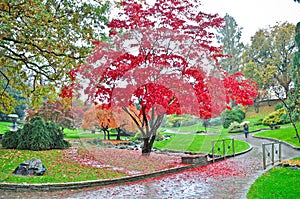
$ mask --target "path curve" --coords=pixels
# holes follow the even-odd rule
[[[223,198],[244,199],[252,183],[264,172],[262,162],[262,144],[272,142],[265,139],[255,138],[250,134],[247,140],[242,133],[233,137],[237,139],[249,142],[253,148],[250,152],[209,165],[173,174],[168,174],[160,177],[143,180],[137,182],[118,185],[112,185],[78,190],[51,192],[36,192],[32,193],[22,192],[0,192],[0,198],[37,198],[41,199],[45,198],[49,199],[53,198],[86,199],[108,199],[112,198],[117,199],[123,199],[148,198],[152,199],[175,198],[173,199],[189,198],[194,199],[199,198],[204,199]],[[282,156],[283,160],[299,156],[299,151],[285,145],[282,145]]]

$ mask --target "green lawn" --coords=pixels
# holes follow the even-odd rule
[[[116,172],[103,168],[94,168],[90,166],[84,166],[79,163],[74,161],[67,158],[63,155],[63,150],[32,151],[26,150],[20,150],[0,149],[0,157],[1,161],[0,168],[0,182],[31,183],[46,183],[67,182],[87,180],[105,179],[124,176],[124,174]],[[40,159],[43,163],[47,169],[46,174],[42,176],[23,176],[11,174],[14,170],[21,162],[34,158],[34,157]]]
[[[5,132],[9,131],[9,130],[8,126],[12,126],[12,122],[0,122],[0,134],[4,134]]]
[[[271,130],[260,132],[254,134],[255,137],[268,138],[273,138],[284,141],[296,147],[300,147],[300,144],[297,138],[295,138],[295,131],[293,127],[289,124],[285,125],[282,125],[280,129]],[[300,123],[297,124],[298,131],[300,131]]]
[[[89,138],[100,138],[101,135],[103,138],[103,135],[99,134],[92,134],[91,131],[87,130],[79,129],[69,130],[71,129],[64,129],[65,137],[67,139],[72,139]]]
[[[154,143],[154,147],[158,149],[165,150],[163,149],[174,151],[183,152],[202,153],[206,154],[208,153],[212,153],[212,141],[215,140],[221,140],[228,137],[222,136],[215,136],[211,135],[211,136],[192,134],[181,134],[163,133],[171,136],[171,138],[167,140],[156,142]],[[249,149],[250,145],[247,143],[239,140],[235,140],[234,142],[235,152],[240,152]],[[232,154],[231,141],[232,140],[229,140],[225,142],[226,149],[225,150],[226,154]],[[223,146],[221,142],[219,142],[215,145],[216,151],[215,149],[215,153],[223,153]],[[227,147],[230,146],[229,148]]]
[[[251,187],[247,195],[247,199],[276,199],[274,198],[294,199],[299,198],[300,192],[300,170],[292,170],[288,168],[273,168],[265,173],[259,177]],[[300,156],[299,158],[296,159],[300,159]]]

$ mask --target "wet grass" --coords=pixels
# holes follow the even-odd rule
[[[224,152],[222,139],[229,139],[225,141],[225,150],[226,154],[232,154],[232,143],[231,145],[232,140],[225,136],[217,136],[211,135],[211,136],[192,134],[181,134],[163,133],[166,135],[172,136],[167,140],[156,142],[154,143],[154,147],[161,150],[168,150],[181,152],[204,153],[204,154],[211,153],[212,153],[212,141],[215,140],[219,140],[219,142],[216,142],[215,147],[215,153],[219,154],[223,154],[223,152]],[[238,140],[234,140],[234,145],[235,151],[236,153],[244,151],[250,148],[249,144],[243,141]]]
[[[281,167],[283,168],[273,168],[265,173],[257,179],[250,189],[247,195],[247,199],[266,199],[283,198],[290,199],[288,198],[294,199],[299,198],[300,192],[300,186],[299,188],[300,180],[300,170],[293,170],[289,168]],[[300,160],[300,156],[296,159]]]
[[[85,180],[107,179],[117,177],[121,177],[125,175],[120,172],[113,171],[105,168],[95,168],[87,165],[81,164],[77,161],[76,162],[63,154],[68,150],[56,150],[38,151],[20,150],[0,149],[0,157],[1,161],[0,172],[0,182],[27,183],[46,183],[69,182],[73,182]],[[20,163],[28,160],[33,158],[37,158],[41,160],[47,169],[47,172],[42,176],[25,176],[15,175],[11,173],[17,168]]]
[[[4,134],[5,132],[9,131],[9,130],[8,126],[12,126],[12,123],[10,122],[0,122],[0,134]]]
[[[254,134],[255,137],[268,138],[274,138],[288,143],[296,147],[299,147],[300,149],[300,144],[298,139],[294,136],[296,136],[294,128],[289,124],[285,124],[287,125],[282,125],[280,129],[271,130],[260,132]],[[300,123],[298,121],[297,126],[299,132],[300,127]]]
[[[90,130],[76,129],[73,130],[69,129],[64,129],[64,134],[65,134],[64,138],[68,139],[72,139],[89,138],[100,138],[100,135],[99,134],[95,134],[91,133],[91,131]]]

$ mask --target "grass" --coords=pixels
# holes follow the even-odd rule
[[[183,151],[195,153],[202,153],[206,154],[208,153],[212,153],[212,141],[215,140],[220,140],[228,138],[225,136],[217,136],[211,135],[211,136],[192,134],[181,134],[163,133],[171,136],[171,138],[167,140],[156,142],[154,143],[154,147],[158,149],[165,150],[163,149],[174,151],[183,152]],[[240,152],[249,149],[250,145],[248,143],[238,140],[234,140],[235,153]],[[231,141],[231,139],[225,142],[225,148],[226,154],[232,154]],[[217,144],[216,142],[215,149],[216,147],[215,153],[223,153],[223,146],[222,142],[218,142]],[[219,148],[221,150],[216,150]],[[230,146],[230,148],[227,147]]]
[[[46,183],[67,182],[87,180],[106,179],[116,177],[121,177],[125,174],[118,172],[114,171],[104,168],[98,169],[87,165],[83,165],[71,159],[64,155],[64,151],[68,150],[56,150],[40,151],[18,150],[1,149],[0,152],[1,163],[0,170],[0,182],[27,183]],[[46,175],[40,176],[22,176],[11,174],[20,163],[33,158],[39,158],[44,164],[47,169]]]
[[[68,182],[72,182],[92,180],[98,180],[118,178],[131,175],[134,173],[147,173],[177,167],[181,165],[181,160],[179,156],[172,156],[152,153],[149,157],[141,156],[141,153],[137,151],[128,151],[124,154],[124,150],[120,149],[89,147],[80,148],[75,154],[73,148],[62,150],[32,151],[26,150],[20,150],[0,149],[0,157],[1,161],[0,170],[0,182],[17,183],[47,183]],[[46,173],[42,176],[23,176],[11,174],[21,162],[34,158],[34,157],[40,159],[47,169]]]
[[[0,134],[4,134],[5,132],[9,131],[9,130],[8,126],[12,126],[12,122],[0,122]]]
[[[297,138],[295,138],[295,131],[293,127],[289,124],[285,125],[284,125],[279,129],[271,130],[260,132],[254,134],[255,137],[268,138],[274,138],[288,143],[296,147],[299,147],[300,149],[300,144]],[[300,123],[298,123],[297,126],[298,129],[300,129]]]
[[[262,199],[289,198],[299,198],[300,192],[300,177],[299,179],[300,174],[300,170],[293,170],[284,167],[280,168],[276,167],[278,168],[273,168],[265,173],[257,179],[250,189],[247,195],[247,199]],[[300,156],[296,159],[300,160]]]
[[[104,138],[104,134],[102,132],[100,133],[91,133],[91,131],[90,130],[76,129],[72,130],[68,129],[64,129],[65,136],[63,137],[66,139],[79,139],[88,138],[95,139],[99,138],[102,139]],[[116,139],[117,136],[110,136],[111,140]],[[122,136],[119,138],[124,139],[128,137]]]
[[[100,135],[98,134],[92,134],[91,131],[80,129],[76,129],[72,130],[68,129],[64,129],[65,137],[67,139],[72,139],[89,138],[100,138]]]

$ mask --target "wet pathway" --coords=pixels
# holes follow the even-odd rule
[[[57,198],[80,199],[130,199],[140,198],[155,199],[173,198],[176,199],[188,198],[195,199],[214,199],[226,198],[241,199],[246,198],[246,195],[252,183],[264,172],[262,162],[262,144],[271,142],[267,140],[254,138],[250,135],[247,140],[254,148],[249,152],[223,161],[178,173],[165,175],[157,178],[152,178],[132,183],[120,185],[112,185],[81,190],[50,193],[9,193],[1,193],[0,198]],[[300,155],[300,152],[284,145],[282,147],[282,154],[283,160],[298,156]],[[245,140],[244,135],[236,135],[235,139]]]

